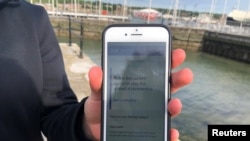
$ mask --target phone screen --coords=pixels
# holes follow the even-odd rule
[[[168,84],[169,80],[167,80],[168,76],[168,64],[169,58],[165,55],[169,53],[167,48],[168,44],[167,42],[108,42],[106,50],[107,57],[106,60],[106,75],[107,79],[106,84],[106,90],[105,118],[105,137],[106,141],[164,141],[167,130],[167,112],[166,108],[168,97]]]

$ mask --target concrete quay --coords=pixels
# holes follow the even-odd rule
[[[76,95],[79,101],[90,94],[90,89],[88,81],[88,72],[91,67],[96,65],[84,52],[82,58],[79,57],[80,48],[77,44],[73,43],[70,47],[68,44],[69,43],[61,43],[59,44],[61,49],[64,61],[66,73],[67,73],[68,79],[72,88]]]

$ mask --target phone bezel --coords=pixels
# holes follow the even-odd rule
[[[101,123],[101,140],[103,141],[107,141],[103,139],[107,136],[103,133],[106,133],[105,129],[106,123],[106,108],[107,104],[106,99],[106,85],[107,72],[106,68],[107,62],[106,63],[107,57],[107,52],[106,48],[108,42],[160,42],[164,41],[168,43],[166,54],[169,57],[166,57],[166,66],[167,74],[165,78],[166,83],[166,87],[168,87],[168,90],[166,90],[167,95],[165,98],[166,106],[169,101],[171,98],[170,92],[171,78],[171,52],[172,48],[171,35],[172,35],[170,30],[167,26],[160,24],[114,24],[107,26],[104,30],[102,34],[102,61],[103,75],[102,96],[102,113],[101,111],[102,116]],[[167,111],[167,107],[166,108],[165,117],[165,134],[164,141],[169,141],[170,139],[170,116],[168,112]]]

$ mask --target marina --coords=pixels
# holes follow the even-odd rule
[[[98,8],[94,9],[89,9],[100,6],[97,4],[88,8],[82,9],[77,5],[68,5],[68,7],[60,6],[68,9],[64,11],[51,7],[47,7],[53,25],[57,34],[64,57],[66,70],[71,84],[79,99],[89,95],[88,80],[86,75],[89,68],[95,65],[101,66],[101,33],[104,27],[112,23],[160,23],[168,25],[171,28],[174,48],[182,48],[186,50],[187,56],[185,63],[173,71],[188,67],[194,72],[194,82],[188,86],[183,88],[173,95],[173,98],[179,98],[183,103],[183,109],[181,114],[177,117],[172,119],[171,126],[180,130],[180,140],[189,141],[207,141],[207,125],[214,124],[250,124],[250,115],[248,110],[250,97],[248,93],[250,82],[250,66],[249,62],[250,52],[249,41],[250,29],[245,25],[249,24],[243,20],[236,19],[239,24],[233,25],[227,24],[226,17],[215,20],[210,19],[214,10],[215,0],[212,0],[211,8],[209,12],[187,18],[181,15],[178,9],[178,3],[173,3],[172,12],[167,12],[155,19],[148,20],[148,18],[139,18],[132,14],[131,9],[125,7],[126,3],[121,4],[117,10],[113,10],[104,11]],[[69,17],[78,24],[73,23],[69,26]],[[58,17],[66,19],[63,23]],[[70,35],[69,32],[70,28],[74,29]],[[69,35],[73,36],[69,43]],[[226,14],[223,9],[222,16]],[[81,37],[84,42],[79,42]],[[81,51],[83,56],[80,58]],[[225,2],[225,10],[227,5]],[[87,3],[83,6],[87,7]],[[80,28],[81,23],[83,28]],[[208,18],[210,20],[203,20]]]
[[[250,102],[249,104],[250,97],[247,92],[250,91],[249,87],[250,83],[249,79],[250,65],[236,61],[200,52],[187,51],[187,57],[185,63],[175,70],[174,71],[188,67],[193,71],[195,77],[193,83],[173,94],[173,98],[180,98],[183,103],[182,113],[177,117],[172,119],[172,127],[176,128],[180,130],[180,140],[189,141],[207,141],[207,124],[248,124],[250,121],[250,114],[247,107],[250,107]],[[78,53],[72,52],[71,47],[66,43],[68,38],[59,38],[59,42],[64,42],[64,47],[63,54],[68,53],[72,59],[72,62],[79,62],[73,66],[76,66],[81,70],[86,67],[84,65],[76,65],[85,63],[88,64],[86,68],[87,69],[93,65],[101,65],[101,42],[94,40],[85,40],[84,45],[84,52],[85,54],[83,58],[79,58]],[[75,71],[71,72],[70,69],[72,65],[68,60],[66,67],[68,73],[72,73],[69,77],[74,90],[81,99],[83,93],[85,97],[89,95],[88,81],[85,76],[87,71]],[[75,75],[80,75],[80,79],[76,79]],[[87,63],[83,60],[87,58]],[[75,47],[79,49],[79,46],[73,46]],[[88,59],[91,59],[91,64]]]

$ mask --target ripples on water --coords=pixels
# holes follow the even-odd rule
[[[203,53],[197,53],[187,52],[187,61],[180,67],[182,68],[187,67],[191,68],[194,74],[194,80],[192,84],[182,89],[173,96],[178,97],[182,100],[183,104],[183,110],[180,116],[174,119],[173,120],[173,126],[178,128],[180,130],[183,140],[188,141],[196,141],[194,140],[200,141],[207,140],[207,124],[250,124],[250,114],[249,110],[250,106],[250,80],[249,82],[250,65],[233,61],[220,57],[215,57],[215,56]]]
[[[180,115],[172,120],[172,126],[179,129],[181,136],[181,140],[186,141],[207,141],[207,124],[250,124],[250,111],[249,113],[250,105],[250,65],[211,55],[203,53],[191,52],[187,52],[187,59],[183,65],[175,70],[187,67],[193,70],[194,76],[194,81],[189,85],[181,89],[176,93],[173,96],[181,99],[183,104],[183,109]],[[84,41],[84,52],[87,53],[90,58],[99,65],[101,64],[101,43],[94,41]]]

